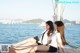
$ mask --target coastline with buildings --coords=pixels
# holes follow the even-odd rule
[[[27,20],[22,20],[18,19],[16,20],[0,20],[0,24],[39,24],[43,22],[45,21],[41,19],[37,19]]]
[[[16,20],[0,20],[0,24],[39,24],[43,22],[44,22],[46,21],[42,19],[38,19],[26,20],[22,20],[18,19]],[[80,25],[80,21],[72,21],[65,19],[63,20],[62,20],[65,24],[66,25]]]

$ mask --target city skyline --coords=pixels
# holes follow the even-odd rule
[[[0,0],[0,19],[11,20],[9,19],[14,20],[18,19],[27,20],[36,19],[40,19],[40,18],[45,20],[49,20],[52,19],[54,11],[53,10],[54,6],[52,5],[52,1],[50,0],[37,0],[39,1],[35,0]],[[64,7],[63,19],[74,20],[72,21],[76,20],[80,21],[80,14],[79,16],[80,13],[80,9],[79,11],[80,7],[79,8],[80,4],[65,4]],[[70,0],[72,1],[74,0]]]

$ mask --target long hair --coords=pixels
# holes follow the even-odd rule
[[[48,24],[50,26],[49,30],[47,34],[48,34],[49,37],[51,32],[52,34],[54,30],[53,22],[51,21],[47,21],[46,24]]]
[[[62,44],[64,45],[68,45],[68,44],[65,38],[64,33],[64,23],[61,21],[56,21],[55,23],[57,26],[57,30],[61,35]]]

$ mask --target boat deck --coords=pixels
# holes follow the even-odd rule
[[[65,53],[80,53],[80,48],[72,48],[68,46],[65,46]],[[8,53],[9,49],[10,46],[11,48],[11,45],[9,44],[0,44],[0,53]],[[52,52],[35,52],[38,53],[54,53]],[[53,52],[56,53],[62,53],[61,49],[59,49],[58,52]]]
[[[65,49],[65,53],[80,53],[80,48],[74,49],[75,48],[71,49]],[[36,52],[39,53],[54,53],[52,52]],[[64,53],[61,51],[57,51],[59,52],[53,52],[56,53]]]

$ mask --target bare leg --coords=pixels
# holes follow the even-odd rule
[[[30,51],[32,52],[36,51],[43,52],[47,52],[48,51],[50,46],[40,45],[36,46],[34,46],[34,48]]]
[[[34,38],[30,38],[28,39],[27,39],[21,42],[14,44],[13,43],[14,48],[16,46],[22,46],[20,45],[24,46],[27,45],[25,46],[32,45],[34,44],[35,46],[36,40]]]
[[[48,51],[50,46],[40,45],[36,45],[38,46],[32,46],[25,50],[26,51],[30,51],[28,52],[33,53],[37,51],[42,52],[47,52]]]
[[[30,53],[38,51],[41,52],[47,52],[48,51],[50,46],[38,45],[36,46],[30,46],[27,48],[20,50],[16,50],[17,53],[22,52],[26,53],[24,52],[30,52]]]
[[[42,52],[47,52],[48,51],[50,46],[38,45],[34,46],[34,45],[30,46],[29,46],[25,48],[20,50],[19,48],[19,50],[15,50],[15,53],[28,53],[28,52],[32,53],[37,51]]]
[[[34,46],[32,45],[30,46],[28,46],[22,49],[14,49],[15,51],[15,53],[30,53],[28,52],[34,53],[36,52],[31,52],[31,50],[35,49],[34,48]],[[36,50],[34,50],[34,51],[35,51]]]

